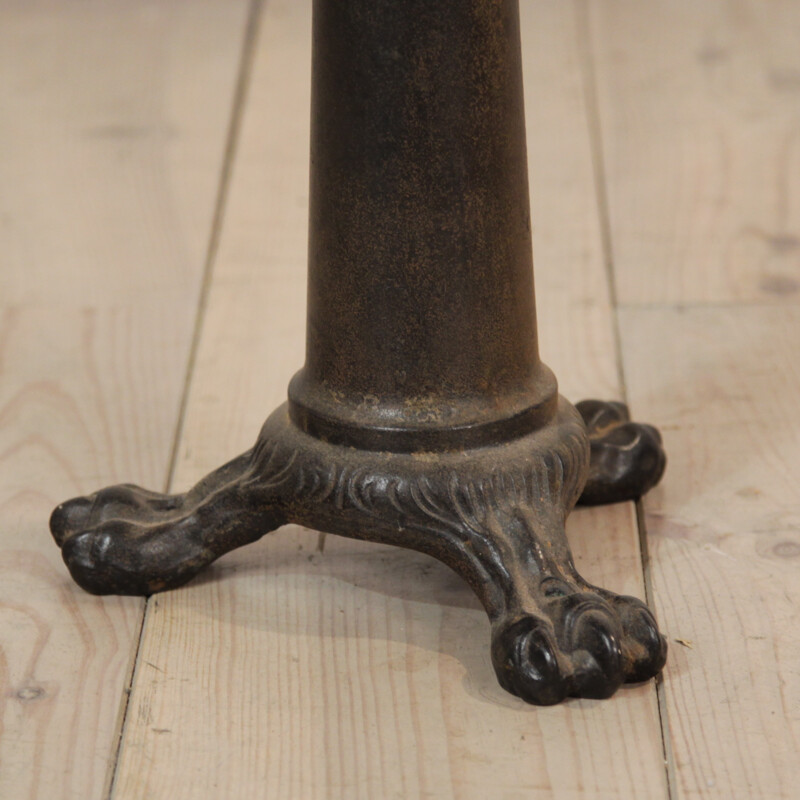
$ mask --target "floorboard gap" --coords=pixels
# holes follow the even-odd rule
[[[191,388],[192,378],[197,357],[216,255],[218,250],[231,176],[252,69],[261,14],[265,0],[251,0],[243,36],[240,65],[232,102],[230,122],[227,133],[219,184],[203,270],[202,282],[175,430],[175,434],[171,448],[164,488],[166,492],[171,491]],[[109,765],[103,796],[105,800],[112,800],[123,746],[131,698],[141,656],[141,647],[150,606],[150,598],[146,598],[133,657],[121,705],[113,757]]]
[[[591,156],[604,262],[612,311],[614,345],[619,383],[623,401],[628,402],[624,365],[623,361],[617,285],[613,259],[612,232],[600,113],[595,65],[592,45],[590,7],[589,0],[575,0],[576,38],[581,59],[581,70],[586,111],[591,147]],[[670,800],[675,800],[677,795],[675,779],[674,758],[672,753],[666,702],[664,695],[663,677],[659,675],[656,679],[657,708],[661,733],[667,795]],[[645,590],[645,599],[650,609],[655,608],[649,563],[649,554],[643,509],[641,501],[636,503],[636,515],[639,538],[641,565]]]

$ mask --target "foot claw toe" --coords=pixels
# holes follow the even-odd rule
[[[530,703],[538,705],[553,705],[567,697],[568,689],[557,646],[545,622],[537,617],[527,616],[510,623],[502,625],[496,629],[492,643],[492,658],[499,682],[504,689]]]
[[[665,664],[667,655],[667,642],[665,637],[661,634],[652,613],[644,603],[633,597],[619,596],[616,603],[624,631],[626,650],[625,681],[630,682],[640,682],[648,680],[658,674]]]
[[[576,696],[599,699],[610,697],[614,693],[624,680],[623,664],[618,627],[614,618],[606,612],[598,609],[591,609],[581,613],[572,627],[571,636],[571,654],[573,665],[572,694]]]
[[[91,531],[87,531],[73,535],[65,541],[62,547],[62,556],[74,580],[85,590],[98,595],[113,593],[119,581],[119,570],[108,564],[104,557],[111,544],[108,534],[97,534]]]
[[[49,524],[52,535],[59,547],[62,547],[67,538],[86,527],[94,503],[92,497],[79,497],[61,504],[55,508],[50,517]]]

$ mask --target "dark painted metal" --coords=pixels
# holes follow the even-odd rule
[[[580,505],[598,505],[638,499],[657,484],[664,472],[666,465],[666,458],[660,434],[653,426],[630,421],[628,407],[621,403],[585,400],[575,406],[583,418],[589,435],[591,451],[589,470],[586,483],[579,501]]]
[[[657,430],[630,422],[623,404],[587,401],[574,408],[557,394],[555,378],[539,359],[536,335],[517,1],[508,0],[314,0],[308,325],[306,364],[289,385],[289,400],[268,419],[253,449],[208,476],[185,495],[163,496],[127,484],[67,502],[52,512],[51,529],[74,579],[89,592],[146,595],[181,585],[221,555],[291,521],[341,535],[415,548],[442,560],[464,578],[482,601],[492,622],[492,658],[501,685],[530,702],[550,704],[570,695],[606,698],[623,682],[648,679],[663,666],[667,645],[643,603],[591,586],[576,572],[564,533],[564,519],[579,498],[586,504],[636,498],[659,480],[665,464]]]
[[[311,220],[306,366],[289,386],[291,417],[306,430],[361,447],[395,450],[495,442],[530,431],[555,411],[556,381],[539,360],[536,335],[518,15],[514,2],[416,1],[392,2],[316,0],[314,10],[311,147]]]

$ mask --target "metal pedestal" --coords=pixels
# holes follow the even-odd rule
[[[665,662],[666,643],[643,603],[591,586],[576,572],[564,532],[565,518],[576,502],[599,503],[636,498],[658,481],[666,463],[656,429],[630,422],[622,404],[586,401],[575,408],[558,395],[555,377],[539,359],[536,330],[517,0],[314,0],[308,320],[306,364],[289,385],[288,401],[268,418],[253,449],[217,470],[184,495],[164,496],[126,484],[62,504],[52,514],[51,529],[75,581],[92,593],[148,594],[180,586],[221,555],[290,522],[345,536],[410,547],[438,558],[464,577],[484,604],[492,624],[491,655],[501,685],[531,703],[550,704],[569,696],[607,697],[624,681],[640,681],[655,675]]]

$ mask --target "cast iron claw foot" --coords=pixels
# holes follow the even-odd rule
[[[554,419],[535,432],[493,447],[430,453],[387,453],[335,445],[304,433],[290,421],[286,405],[268,419],[254,448],[208,476],[185,495],[161,495],[131,486],[116,486],[60,505],[51,516],[51,529],[76,582],[93,593],[147,594],[180,586],[222,554],[253,541],[284,523],[293,522],[331,533],[412,548],[438,558],[464,578],[480,598],[492,622],[491,655],[501,686],[531,703],[551,705],[569,696],[609,697],[624,682],[647,680],[665,664],[666,645],[649,610],[637,599],[616,595],[586,583],[575,570],[563,527],[566,517],[580,495],[589,460],[589,442],[583,420],[563,398]]]
[[[640,682],[655,676],[662,668],[666,660],[667,645],[651,613],[643,603],[635,598],[618,595],[589,586],[576,573],[572,580],[544,580],[543,585],[549,585],[535,612],[518,612],[495,624],[492,639],[492,658],[500,684],[508,691],[533,704],[548,705],[557,703],[569,696],[602,699],[611,696],[622,683]]]
[[[666,459],[660,434],[654,426],[630,421],[628,409],[623,403],[594,400],[584,400],[575,405],[584,420],[590,438],[591,452],[587,481],[579,501],[583,505],[599,505],[638,499],[658,483],[665,471]]]
[[[51,515],[50,528],[73,578],[84,589],[95,594],[147,595],[181,586],[222,554],[252,541],[283,523],[268,504],[259,504],[254,493],[245,490],[253,460],[252,450],[211,473],[186,494],[164,495],[129,484],[109,487],[87,497],[73,499],[57,507]]]

